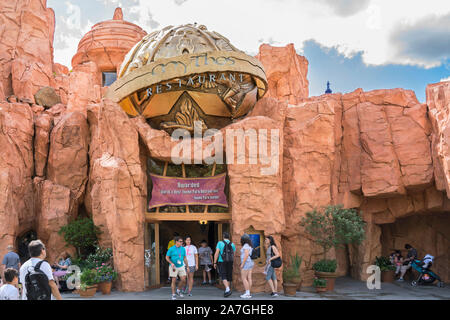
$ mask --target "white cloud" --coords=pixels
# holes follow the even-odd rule
[[[382,0],[363,1],[345,0],[264,0],[229,0],[225,2],[218,0],[192,0],[185,2],[180,6],[172,1],[165,1],[163,6],[160,1],[150,0],[137,0],[132,11],[140,14],[136,22],[149,31],[153,29],[149,24],[148,13],[152,14],[161,26],[196,22],[220,33],[229,38],[236,47],[248,52],[256,52],[260,39],[271,39],[282,45],[293,42],[300,52],[304,41],[312,38],[323,46],[334,47],[348,58],[359,52],[363,52],[363,61],[367,64],[378,65],[391,63],[416,64],[429,67],[440,63],[440,59],[398,57],[390,41],[390,36],[399,27],[417,22],[430,14],[443,15],[450,12],[450,1],[430,0],[425,3],[421,0],[398,1]]]
[[[93,23],[89,20],[83,24],[81,18],[81,8],[77,5],[74,4],[69,1],[65,1],[66,8],[65,15],[56,15],[56,24],[54,44],[55,49],[54,52],[54,62],[63,64],[71,68],[71,61],[76,52],[77,52],[78,44],[81,39],[92,27]]]
[[[426,58],[406,52],[399,54],[398,49],[392,41],[392,34],[401,29],[418,23],[428,16],[434,15],[438,18],[450,13],[450,1],[434,0],[395,0],[272,0],[190,0],[186,1],[176,0],[167,1],[155,0],[97,0],[110,5],[124,4],[124,18],[139,25],[148,32],[170,25],[176,25],[195,22],[206,25],[208,29],[216,31],[227,37],[237,48],[252,53],[257,52],[261,39],[282,46],[292,42],[301,53],[304,40],[312,39],[326,47],[333,47],[349,58],[361,51],[364,63],[371,65],[380,65],[392,63],[413,64],[428,67],[435,66],[441,63],[442,56],[427,56]]]
[[[449,77],[441,79],[440,82],[450,81],[450,75]]]

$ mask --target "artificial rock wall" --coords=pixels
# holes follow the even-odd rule
[[[373,263],[375,257],[392,249],[401,249],[406,241],[417,247],[420,255],[430,253],[437,257],[435,266],[445,280],[449,281],[448,266],[449,253],[448,224],[450,179],[447,129],[450,104],[450,81],[427,86],[427,104],[420,104],[412,91],[400,89],[378,90],[367,92],[358,89],[351,93],[308,97],[307,60],[296,54],[293,45],[281,48],[262,45],[258,57],[266,67],[270,91],[255,107],[247,117],[230,125],[233,129],[278,129],[280,137],[278,171],[273,175],[261,175],[264,164],[228,165],[233,240],[238,243],[241,234],[249,227],[274,236],[281,249],[285,264],[290,254],[297,252],[304,257],[302,268],[304,285],[310,285],[313,277],[311,265],[322,257],[320,249],[314,245],[298,224],[308,210],[330,204],[337,204],[360,209],[367,224],[367,236],[362,245],[329,252],[329,257],[338,257],[340,275],[350,274],[357,279],[366,279],[366,267]],[[102,229],[101,244],[113,247],[116,267],[120,274],[118,285],[123,291],[144,291],[144,217],[147,198],[145,164],[146,156],[169,161],[172,144],[168,133],[150,128],[142,118],[131,119],[114,103],[101,99],[103,91],[98,75],[102,64],[83,57],[70,73],[66,67],[52,63],[54,16],[43,0],[22,0],[13,5],[5,2],[0,3],[0,56],[0,255],[5,254],[7,244],[14,244],[17,237],[30,230],[36,230],[39,238],[46,242],[51,262],[64,250],[72,251],[57,233],[60,227],[83,212],[91,216]],[[34,94],[45,85],[53,88],[62,102],[49,106],[37,105]],[[261,268],[256,267],[254,274],[254,286],[257,291],[266,289]],[[414,237],[410,234],[431,235]]]

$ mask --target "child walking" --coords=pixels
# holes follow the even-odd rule
[[[200,244],[200,249],[199,247],[198,252],[200,259],[200,265],[203,271],[203,280],[202,285],[205,285],[209,283],[205,280],[207,276],[209,281],[210,286],[211,285],[213,284],[211,279],[212,261],[213,257],[212,254],[212,250],[208,245],[206,241],[207,240],[202,240]]]

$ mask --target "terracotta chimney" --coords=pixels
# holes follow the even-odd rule
[[[121,8],[119,7],[118,6],[115,10],[113,18],[113,20],[123,20],[123,13]]]

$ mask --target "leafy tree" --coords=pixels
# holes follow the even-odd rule
[[[365,236],[365,232],[364,228],[365,224],[361,217],[355,209],[343,209],[341,205],[331,206],[331,205],[324,208],[322,211],[314,210],[306,213],[306,217],[302,218],[300,225],[304,227],[307,233],[312,236],[314,242],[321,246],[323,250],[324,257],[329,250],[333,247],[337,248],[342,247],[347,244],[360,244],[363,240]]]
[[[64,239],[67,246],[70,245],[74,246],[76,248],[78,257],[84,257],[92,251],[96,246],[98,242],[97,236],[101,233],[100,229],[94,225],[93,220],[89,218],[80,218],[82,219],[77,219],[70,222],[66,225],[61,227],[57,234],[64,235]]]

